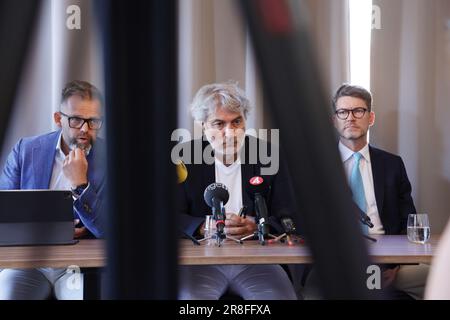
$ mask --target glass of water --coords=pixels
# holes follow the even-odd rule
[[[421,213],[423,214],[408,214],[407,231],[407,236],[410,241],[415,243],[424,244],[429,240],[430,236],[430,227],[428,214]]]
[[[206,215],[205,219],[204,230],[204,236],[205,238],[209,238],[206,242],[207,245],[211,245],[215,244],[216,234],[216,221],[214,220],[212,215]]]

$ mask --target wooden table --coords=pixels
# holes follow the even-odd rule
[[[249,241],[241,245],[228,240],[222,247],[208,246],[204,245],[196,246],[189,240],[180,240],[179,264],[186,265],[225,264],[292,264],[311,263],[312,261],[308,248],[304,245],[289,246],[279,243],[262,246],[256,241]],[[73,264],[81,267],[101,267],[105,265],[104,240],[82,240],[75,245],[26,247],[0,247],[0,268],[66,267]],[[376,263],[430,263],[437,246],[438,237],[433,236],[430,242],[424,245],[410,243],[405,236],[375,236],[379,241],[375,243],[366,240],[372,261]],[[334,249],[331,244],[329,249]]]
[[[77,244],[71,245],[43,246],[32,246],[0,247],[0,268],[29,268],[44,267],[65,268],[71,265],[76,265],[80,267],[100,267],[105,265],[104,240],[80,240]]]
[[[240,245],[232,241],[227,241],[222,247],[210,246],[194,246],[189,240],[183,240],[180,245],[179,262],[184,265],[227,264],[297,264],[312,263],[312,258],[306,245],[298,245],[290,246],[279,243],[262,246],[255,241],[247,242],[242,245]],[[419,263],[431,263],[433,254],[436,250],[438,240],[438,236],[433,236],[428,244],[423,245],[412,243],[407,240],[406,236],[371,236],[378,240],[376,243],[366,240],[371,260],[375,263],[396,263],[400,264]],[[329,249],[334,249],[331,244]]]

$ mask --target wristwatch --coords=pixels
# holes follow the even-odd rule
[[[73,197],[76,199],[78,199],[87,187],[88,187],[89,183],[85,183],[77,186],[76,187],[71,189]]]

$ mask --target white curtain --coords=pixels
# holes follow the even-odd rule
[[[310,12],[307,16],[311,36],[319,62],[319,68],[322,74],[322,78],[324,82],[325,88],[329,95],[330,100],[335,91],[341,84],[350,80],[349,41],[349,9],[348,0],[306,0],[306,9]]]
[[[179,2],[179,112],[178,127],[193,130],[193,121],[189,112],[189,105],[198,89],[205,84],[233,80],[238,82],[240,87],[244,89],[254,108],[248,119],[248,128],[255,128],[262,127],[262,113],[258,111],[262,105],[260,86],[255,68],[253,56],[248,37],[234,1],[212,0],[184,0]]]
[[[23,72],[7,133],[4,141],[0,159],[0,165],[2,169],[7,156],[16,142],[22,137],[38,135],[54,130],[53,113],[59,107],[61,91],[67,81],[78,79],[91,82],[102,90],[103,86],[103,79],[100,42],[93,18],[92,1],[88,0],[43,0],[32,42],[30,46],[25,67]],[[80,9],[81,29],[68,29],[65,21],[72,15],[66,12],[70,5],[77,5]]]
[[[178,124],[180,128],[192,129],[192,119],[189,113],[189,105],[196,91],[202,86],[209,83],[236,80],[246,92],[254,108],[248,122],[248,128],[266,128],[271,126],[270,116],[265,112],[263,94],[249,36],[236,5],[236,1],[212,0],[184,0],[179,2],[179,115]],[[314,47],[319,57],[320,66],[325,82],[325,86],[331,97],[332,91],[343,82],[348,81],[348,0],[298,0],[307,6],[299,6],[305,10]]]
[[[450,214],[450,153],[450,127],[448,123],[450,119],[450,2],[446,0],[374,0],[374,4],[381,8],[381,29],[372,31],[372,56],[371,79],[375,111],[377,116],[375,125],[371,131],[371,142],[380,147],[401,155],[404,159],[413,188],[413,194],[417,209],[430,215],[433,233],[441,233]]]

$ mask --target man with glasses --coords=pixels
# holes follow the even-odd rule
[[[375,114],[372,110],[372,96],[370,92],[359,86],[344,84],[337,91],[332,99],[333,111],[333,122],[339,136],[339,149],[347,179],[353,194],[353,199],[356,204],[370,219],[373,224],[373,228],[362,229],[369,234],[384,234],[391,235],[406,234],[407,220],[408,214],[415,213],[416,211],[411,194],[411,186],[402,159],[398,156],[376,148],[368,143],[368,136],[369,128],[375,124]],[[388,266],[384,265],[382,269],[382,286],[389,289],[392,298],[422,298],[428,269],[427,265],[392,265]],[[309,297],[311,288],[314,296],[314,286],[309,284],[316,282],[314,272],[307,279],[305,297]]]
[[[100,159],[104,154],[104,141],[96,136],[103,123],[102,116],[102,98],[98,89],[86,81],[71,81],[62,91],[61,103],[58,111],[54,113],[53,118],[59,130],[43,135],[20,139],[9,156],[4,169],[0,177],[0,189],[44,189],[71,190],[74,198],[74,216],[75,224],[74,237],[78,238],[87,236],[102,237],[103,231],[100,221],[99,213],[104,186],[104,173]],[[45,299],[49,297],[53,288],[55,297],[59,299],[81,299],[83,294],[83,285],[68,286],[66,282],[73,275],[64,269],[41,268],[37,269],[5,269],[0,272],[0,299]]]
[[[411,194],[411,185],[408,179],[403,161],[400,157],[376,148],[368,144],[368,131],[375,121],[375,114],[372,110],[372,95],[362,87],[344,84],[337,91],[333,99],[333,106],[334,110],[333,123],[339,135],[339,149],[349,183],[352,189],[355,201],[361,210],[369,216],[374,226],[367,231],[371,234],[395,234],[406,233],[407,215],[416,212]],[[355,187],[355,175],[357,180],[362,180],[360,199],[355,199],[357,191]],[[358,171],[355,165],[360,166]]]

